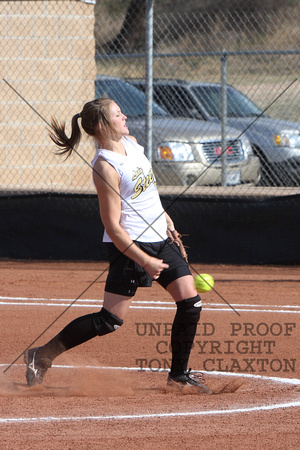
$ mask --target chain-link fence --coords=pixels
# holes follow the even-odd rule
[[[47,132],[52,114],[70,124],[71,117],[80,110],[85,102],[97,96],[109,95],[114,98],[128,117],[127,121],[130,131],[145,148],[152,163],[161,192],[236,196],[285,195],[299,193],[300,171],[300,88],[299,75],[300,11],[298,2],[285,2],[281,7],[275,2],[244,2],[158,1],[140,0],[90,1],[54,0],[16,1],[0,1],[1,57],[1,120],[0,167],[2,192],[50,192],[94,193],[90,164],[94,151],[94,143],[85,139],[79,149],[79,154],[65,161],[56,156]]]

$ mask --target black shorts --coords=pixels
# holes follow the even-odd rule
[[[110,265],[105,287],[105,291],[130,297],[134,296],[138,287],[152,287],[153,278],[139,265],[119,251],[113,243],[106,243],[108,258]],[[135,242],[135,244],[148,254],[164,261],[169,267],[161,272],[160,277],[156,281],[165,289],[173,281],[181,277],[191,274],[188,264],[181,255],[179,248],[175,244],[171,244],[169,239],[154,243],[147,243]]]

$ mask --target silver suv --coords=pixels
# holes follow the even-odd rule
[[[250,141],[255,154],[260,158],[262,169],[261,185],[280,185],[297,186],[300,182],[300,123],[275,119],[268,116],[246,96],[232,86],[227,86],[227,106],[228,112],[227,123],[244,134]],[[163,107],[174,117],[181,117],[201,119],[211,123],[220,123],[221,107],[221,85],[216,83],[187,82],[183,80],[163,79],[155,79],[153,83],[153,98],[159,105]],[[129,80],[134,85],[145,92],[145,80]]]
[[[219,124],[194,119],[178,118],[173,118],[161,107],[154,102],[153,107],[153,133],[152,137],[153,149],[153,168],[159,185],[213,185],[220,185],[222,181],[221,142],[221,128]],[[95,81],[95,97],[106,97],[113,98],[127,117],[127,124],[131,134],[135,136],[140,144],[145,146],[145,94],[140,90],[124,80],[119,78],[103,76],[98,76]],[[260,161],[254,154],[249,140],[245,137],[238,138],[239,131],[229,127],[228,136],[226,162],[226,185],[233,185],[243,183],[250,183],[257,184],[260,179]]]

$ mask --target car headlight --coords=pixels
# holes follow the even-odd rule
[[[194,156],[192,150],[191,145],[186,143],[176,142],[166,142],[159,145],[157,150],[158,154],[158,160],[181,161],[194,161]]]
[[[246,157],[253,154],[253,150],[250,141],[247,139],[243,138],[241,139],[242,143],[242,146],[244,151],[245,157]]]
[[[277,145],[282,147],[286,147],[295,148],[300,147],[300,134],[299,130],[282,130],[279,134],[275,136],[274,140]]]

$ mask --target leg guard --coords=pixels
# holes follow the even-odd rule
[[[66,326],[61,332],[45,345],[38,348],[37,352],[38,356],[49,358],[51,361],[63,352],[81,344],[95,337],[104,335],[114,331],[122,325],[123,321],[116,316],[103,308],[99,311],[101,312],[86,315],[75,319]]]
[[[197,328],[197,324],[200,318],[201,306],[201,300],[199,295],[177,302],[177,311],[173,323],[171,337],[172,361],[170,375],[173,376],[178,376],[186,372],[189,358]]]
[[[123,323],[123,320],[119,318],[104,308],[103,307],[99,313],[94,315],[93,319],[94,327],[97,333],[97,335],[101,336],[109,333],[114,331],[120,327]]]

